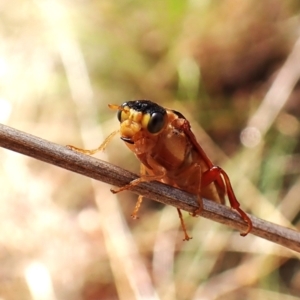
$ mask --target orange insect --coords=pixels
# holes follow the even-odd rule
[[[194,216],[203,208],[202,197],[209,199],[221,204],[225,204],[225,194],[227,193],[231,207],[236,210],[248,225],[246,232],[242,233],[241,236],[245,236],[252,230],[252,223],[249,217],[240,207],[240,205],[235,196],[228,176],[223,169],[213,164],[197,141],[194,134],[192,133],[190,124],[186,118],[180,113],[174,110],[164,108],[155,103],[148,100],[127,101],[121,105],[108,105],[112,109],[118,110],[118,118],[120,122],[120,129],[111,133],[97,149],[91,150],[80,149],[73,146],[68,147],[72,149],[87,154],[91,155],[104,149],[112,138],[119,132],[122,139],[130,150],[135,153],[141,164],[141,177],[132,181],[126,185],[112,192],[117,193],[128,189],[142,182],[155,180],[183,190],[198,196],[199,208],[194,212]],[[184,240],[191,239],[187,233],[180,209],[177,208],[184,234]],[[137,214],[143,197],[140,195],[132,215],[133,218],[137,218]]]

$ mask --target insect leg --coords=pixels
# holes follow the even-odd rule
[[[139,195],[134,209],[131,215],[132,218],[134,219],[138,219],[138,214],[137,216],[140,207],[142,203],[143,197],[142,195]],[[141,176],[147,175],[146,174],[146,169],[144,165],[142,163],[140,166],[140,172]]]
[[[252,229],[252,222],[248,215],[240,208],[240,204],[236,198],[236,197],[232,188],[230,180],[227,174],[224,170],[220,168],[220,171],[224,179],[227,191],[227,193],[231,207],[237,211],[245,222],[248,224],[248,228],[247,228],[246,232],[240,234],[243,236],[246,236]]]
[[[117,131],[113,131],[104,141],[99,147],[95,149],[89,150],[78,148],[74,146],[70,145],[67,145],[68,148],[75,151],[89,155],[92,155],[98,152],[105,150],[105,149],[108,144],[112,139],[119,131],[120,130],[115,130]]]
[[[129,190],[133,187],[137,185],[142,182],[145,182],[159,180],[165,175],[160,175],[160,174],[158,175],[147,175],[141,176],[141,177],[131,181],[128,185],[127,183],[126,185],[116,189],[111,189],[111,192],[114,194],[121,192],[125,190]]]
[[[155,170],[155,174],[150,175],[146,174],[142,174],[141,177],[136,179],[132,181],[128,184],[118,189],[112,189],[111,192],[115,194],[125,190],[130,190],[133,186],[137,185],[142,182],[155,181],[155,180],[159,181],[160,180],[165,176],[166,172],[165,168],[156,162],[151,156],[147,156],[147,162],[149,166],[150,166],[152,170]]]
[[[157,173],[155,175],[151,175],[147,174],[147,169],[142,163],[140,169],[140,173],[141,177],[132,181],[128,184],[120,188],[115,190],[111,189],[112,194],[113,193],[118,193],[122,191],[127,190],[138,184],[142,182],[149,181],[158,180],[162,179],[165,175],[166,171],[164,167],[161,166],[150,156],[147,157],[147,161],[148,165]],[[143,197],[142,195],[139,195],[138,199],[132,214],[131,215],[132,219],[136,219],[138,218],[137,214],[140,207],[142,203]]]
[[[203,208],[203,203],[201,195],[202,183],[202,168],[200,164],[198,163],[194,163],[187,167],[181,172],[179,176],[177,176],[177,181],[179,181],[183,180],[188,182],[189,184],[188,183],[189,192],[195,195],[197,195],[197,201],[199,206],[194,212],[189,214],[195,217]]]
[[[138,214],[139,209],[142,203],[143,197],[142,195],[139,195],[134,209],[131,215],[131,216],[133,219],[137,219],[139,218],[137,214]]]
[[[187,232],[186,228],[182,215],[181,210],[177,208],[177,209],[179,216],[181,224],[181,226],[184,232],[184,237],[183,241],[187,241],[193,238],[189,236]]]
[[[217,181],[220,182],[220,178],[221,174],[224,179],[227,193],[228,197],[231,207],[237,211],[245,222],[248,224],[248,228],[247,228],[246,232],[240,234],[245,237],[252,229],[252,222],[248,215],[240,208],[240,204],[236,198],[236,197],[232,188],[230,180],[226,172],[221,168],[217,166],[213,166],[212,168],[207,171],[203,173],[201,182],[202,186],[206,186],[213,182],[213,181]]]

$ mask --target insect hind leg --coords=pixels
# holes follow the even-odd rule
[[[240,204],[236,198],[229,178],[226,172],[221,168],[217,166],[213,166],[212,168],[205,172],[202,176],[202,180],[201,182],[202,186],[206,186],[208,185],[214,181],[217,181],[220,185],[222,181],[222,188],[226,187],[226,190],[229,201],[232,209],[236,210],[244,221],[245,222],[246,222],[248,226],[246,231],[242,233],[241,232],[241,236],[246,236],[252,229],[252,222],[248,215],[240,208]],[[222,179],[223,176],[224,182]]]

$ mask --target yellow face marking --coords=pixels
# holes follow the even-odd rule
[[[143,128],[146,129],[147,129],[147,127],[151,117],[150,114],[144,114],[141,122]]]
[[[132,122],[132,121],[128,119],[123,122],[122,122],[120,126],[120,130],[121,136],[126,137],[130,137],[130,138],[134,136],[135,134],[141,130],[141,125],[140,123]]]
[[[121,110],[122,111],[121,114],[121,122],[123,122],[128,119],[130,118],[130,111],[129,107],[121,107],[120,111]]]
[[[121,117],[120,132],[122,136],[127,137],[132,137],[138,132],[141,130],[142,124],[143,115],[142,113],[130,108],[127,106],[123,107],[122,108]]]
[[[121,113],[121,123],[127,120],[130,120],[137,123],[141,123],[142,117],[143,119],[143,114],[140,112],[135,111],[137,110],[131,109],[127,106],[123,108],[121,108],[122,112]]]
[[[121,119],[121,123],[122,123],[128,120],[133,121],[131,122],[127,122],[127,126],[132,126],[133,122],[139,124],[142,128],[147,129],[147,127],[151,117],[150,114],[144,114],[141,112],[139,112],[126,106],[127,107],[122,108]]]
[[[130,119],[135,122],[137,123],[141,123],[141,121],[143,117],[142,113],[140,112],[138,112],[132,109],[130,109]]]
[[[160,113],[154,113],[152,114],[140,111],[137,110],[128,106],[124,106],[110,105],[110,108],[119,110],[118,114],[118,118],[120,122],[120,132],[123,137],[132,137],[140,131],[143,130],[149,134],[153,135],[157,135],[162,131],[166,124],[167,118],[168,120],[167,114],[164,115]]]

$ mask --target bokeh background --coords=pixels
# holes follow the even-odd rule
[[[59,144],[70,144],[91,149],[97,147],[109,133],[119,127],[115,112],[108,110],[107,103],[120,104],[127,100],[150,99],[162,105],[182,112],[190,121],[199,141],[213,161],[227,171],[242,207],[256,216],[284,226],[299,229],[300,187],[300,123],[299,81],[300,75],[300,2],[296,0],[241,1],[237,0],[144,1],[126,0],[35,0],[9,1],[1,0],[0,5],[0,122]],[[176,210],[146,199],[140,211],[140,219],[134,221],[129,217],[137,197],[128,191],[114,197],[109,186],[4,149],[0,149],[0,300],[29,299],[39,300],[154,299],[253,299],[292,300],[300,298],[300,271],[299,254],[250,235],[243,239],[236,231],[208,220],[183,215],[193,240],[184,243]],[[104,152],[95,156],[138,173],[140,164],[117,137]]]

